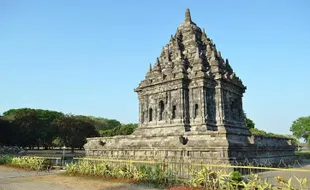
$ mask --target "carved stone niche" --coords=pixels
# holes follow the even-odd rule
[[[249,137],[248,138],[248,139],[250,143],[250,144],[254,144],[255,140],[255,136],[253,135]]]
[[[106,143],[106,141],[99,140],[98,144],[99,142],[99,145],[104,146]]]
[[[182,134],[179,138],[179,141],[184,145],[186,145],[188,142],[188,138],[183,136]]]

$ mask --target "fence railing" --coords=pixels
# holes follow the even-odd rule
[[[125,160],[114,160],[98,158],[74,158],[72,162],[86,161],[90,164],[100,163],[101,162],[112,167],[119,166],[126,166],[129,168],[133,168],[141,166],[152,167],[150,168],[159,167],[165,171],[169,169],[178,175],[178,177],[183,179],[187,178],[191,178],[194,174],[203,170],[204,169],[217,172],[224,174],[228,174],[232,172],[237,171],[241,173],[244,178],[248,178],[255,174],[261,178],[261,179],[266,180],[271,184],[279,187],[279,182],[277,181],[279,177],[287,180],[287,181],[291,178],[292,185],[298,186],[299,184],[298,180],[306,178],[306,179],[310,179],[310,163],[300,163],[297,159],[293,164],[285,163],[284,160],[280,160],[278,167],[271,167],[269,163],[263,164],[248,163],[248,166],[243,163],[222,164],[202,163],[178,162],[154,161]],[[305,189],[310,189],[310,184],[308,184]]]
[[[232,177],[231,173],[242,175],[243,180],[250,181],[257,177],[265,183],[265,180],[274,186],[279,187],[290,184],[298,187],[304,179],[310,179],[310,161],[301,163],[297,160],[294,162],[287,163],[283,160],[279,160],[278,167],[271,167],[269,162],[261,163],[257,163],[254,159],[251,163],[247,161],[243,162],[231,162],[231,164],[196,163],[192,163],[187,161],[180,161],[176,162],[164,160],[160,161],[124,160],[118,160],[99,158],[78,158],[76,157],[66,161],[66,163],[61,162],[62,166],[66,166],[67,173],[74,172],[82,174],[107,177],[126,178],[134,178],[137,174],[139,178],[140,172],[149,172],[147,175],[149,180],[153,180],[153,175],[158,175],[155,173],[159,170],[160,176],[156,179],[160,179],[162,174],[169,178],[169,176],[178,180],[189,182],[193,179],[204,179],[208,180],[219,179],[226,176]],[[27,156],[19,158],[21,161],[26,162],[30,160],[35,161],[34,157],[31,159]],[[52,157],[49,158],[45,157],[35,157],[38,158],[42,158],[50,163],[50,159],[57,159]],[[310,184],[303,184],[302,189],[310,189]],[[211,177],[211,173],[215,174],[216,175]]]

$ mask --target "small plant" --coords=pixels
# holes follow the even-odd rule
[[[261,184],[261,180],[259,184],[257,184],[257,189],[260,190],[271,190],[273,188],[272,184],[269,184],[267,179],[265,179],[263,184],[262,182]]]
[[[300,187],[300,190],[303,190],[308,188],[306,187],[308,183],[308,182],[307,178],[300,178],[300,179],[295,176],[294,176],[298,183]]]
[[[240,172],[236,171],[235,171],[231,173],[231,178],[234,182],[238,183],[242,181],[243,179],[243,178]]]
[[[219,176],[217,172],[210,170],[207,168],[203,168],[203,169],[197,172],[192,170],[191,172],[191,176],[192,176],[189,180],[188,184],[191,186],[196,187],[212,188],[216,188],[214,187],[218,186],[219,180]]]
[[[10,164],[12,161],[13,157],[10,155],[0,155],[0,165],[6,164]]]
[[[287,187],[287,189],[291,190],[295,190],[295,189],[292,185],[292,178],[288,179],[290,180],[286,180],[282,177],[278,176],[274,178],[278,181],[277,182]]]
[[[27,168],[33,170],[41,170],[44,166],[43,167],[44,158],[36,157],[29,157],[26,156],[22,157],[14,157],[11,162],[12,165],[15,166],[23,168]]]
[[[77,162],[73,162],[66,165],[66,173],[70,175],[80,174],[84,175],[105,177],[123,179],[132,179],[137,182],[159,187],[185,184],[186,185],[197,188],[209,189],[232,190],[240,189],[245,190],[272,190],[273,186],[266,180],[261,179],[258,174],[252,174],[247,178],[243,178],[242,174],[236,171],[232,172],[228,174],[221,171],[215,171],[205,167],[198,171],[190,170],[190,179],[182,179],[180,175],[168,167],[164,167],[160,164],[156,165],[147,165],[134,166],[131,162],[119,164],[115,163],[110,163],[103,160],[96,160],[82,159]],[[285,189],[296,190],[304,190],[307,183],[308,182],[306,178],[299,179],[295,177],[299,184],[298,188],[292,186],[292,178],[286,180],[282,177],[278,176],[276,179],[281,184],[285,186]]]

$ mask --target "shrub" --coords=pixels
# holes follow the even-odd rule
[[[66,164],[66,171],[68,175],[76,174],[80,174],[92,176],[97,176],[122,179],[132,179],[141,183],[153,184],[161,187],[165,186],[166,187],[174,185],[186,184],[192,187],[208,189],[272,189],[272,184],[269,184],[267,180],[263,180],[256,174],[252,174],[245,180],[239,172],[235,171],[228,174],[220,171],[211,170],[206,167],[197,171],[191,170],[189,179],[181,179],[181,175],[176,174],[172,169],[161,164],[144,166],[146,165],[137,166],[131,163],[109,163],[103,160],[96,160],[82,159],[75,163]],[[301,189],[308,183],[307,179],[300,179],[296,178]],[[284,184],[289,187],[292,187],[289,180],[277,180],[279,184]],[[299,188],[293,187],[297,189]]]
[[[11,163],[13,158],[13,156],[9,155],[0,155],[0,165],[7,164]]]
[[[126,179],[132,179],[139,182],[146,182],[159,185],[163,184],[168,185],[172,185],[178,182],[175,171],[174,173],[170,168],[164,169],[160,165],[144,166],[135,166],[131,163],[127,163],[119,165],[112,166],[107,164],[104,160],[86,160],[81,159],[81,160],[66,165],[66,173],[70,175],[74,175],[79,174],[91,176],[97,176],[113,178]]]
[[[33,170],[38,170],[43,168],[43,166],[44,158],[38,157],[29,157],[25,156],[23,157],[14,157],[11,162],[11,165],[23,168],[27,168]]]
[[[243,178],[240,172],[236,171],[235,171],[231,173],[231,178],[233,181],[238,183],[242,181],[243,179]]]

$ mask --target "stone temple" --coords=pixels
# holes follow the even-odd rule
[[[139,126],[132,135],[124,136],[88,138],[85,147],[86,155],[90,157],[101,157],[113,159],[150,160],[161,160],[218,163],[228,163],[234,160],[241,161],[245,159],[263,162],[267,160],[278,164],[280,159],[294,159],[294,146],[290,143],[292,139],[256,136],[252,136],[246,127],[243,115],[242,98],[246,88],[240,79],[236,75],[229,63],[228,59],[224,59],[214,43],[207,35],[205,31],[198,27],[191,19],[190,11],[186,9],[184,22],[180,24],[175,34],[171,36],[168,44],[164,46],[154,66],[150,66],[145,78],[135,90],[138,94],[139,102]]]

